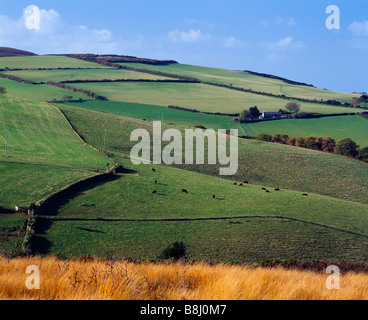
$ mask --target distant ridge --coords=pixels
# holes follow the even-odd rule
[[[104,55],[84,54],[68,54],[70,55],[65,55],[75,58],[77,58],[88,61],[114,63],[137,63],[155,65],[163,65],[174,64],[178,63],[177,61],[173,60],[160,60],[154,59],[140,58],[132,56],[110,55]]]
[[[22,50],[6,47],[0,47],[0,57],[6,57],[25,56],[37,56],[37,54],[30,52]]]

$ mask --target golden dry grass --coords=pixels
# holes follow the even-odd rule
[[[243,266],[217,265],[211,266],[204,263],[190,264],[163,264],[141,263],[137,264],[124,261],[117,261],[113,262],[100,259],[83,260],[79,259],[63,261],[53,257],[41,258],[30,258],[6,259],[0,258],[0,300],[21,300],[25,299],[52,300],[176,300],[184,299],[191,300],[338,300],[342,299],[349,300],[355,299],[364,300],[368,298],[368,275],[349,273],[340,277],[340,290],[330,290],[326,288],[326,280],[329,275],[302,271],[288,271],[280,268],[276,269],[254,268]],[[40,290],[29,290],[26,286],[26,279],[32,275],[26,273],[26,268],[31,265],[39,266],[40,272]]]

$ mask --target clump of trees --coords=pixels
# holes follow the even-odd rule
[[[5,94],[7,92],[6,88],[2,87],[0,87],[0,94]]]
[[[245,123],[254,119],[258,119],[261,114],[257,106],[253,106],[255,107],[252,107],[247,110],[245,110],[239,114],[238,121],[238,122],[243,123]]]
[[[362,148],[351,139],[347,138],[336,142],[336,140],[330,137],[317,137],[313,136],[303,137],[290,137],[286,134],[277,133],[273,135],[262,133],[256,137],[257,140],[282,144],[304,148],[320,151],[337,154],[357,159],[364,162],[368,162],[368,147]]]

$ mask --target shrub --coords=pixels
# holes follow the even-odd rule
[[[304,139],[305,147],[306,148],[314,150],[321,150],[322,148],[322,144],[319,138],[313,136],[309,136]]]
[[[338,153],[338,154],[350,157],[355,158],[358,156],[359,152],[359,146],[351,139],[349,138],[347,138],[340,141],[336,144],[336,153]]]
[[[162,253],[161,256],[164,259],[169,259],[178,260],[182,258],[185,258],[187,249],[186,248],[185,244],[182,242],[176,242],[166,248]]]
[[[358,159],[364,162],[367,162],[368,164],[368,147],[366,147],[362,149],[359,152]]]
[[[272,137],[271,135],[262,133],[263,134],[258,135],[257,140],[269,142],[272,142]]]
[[[5,94],[7,92],[6,88],[2,87],[0,87],[0,94]]]
[[[323,139],[322,144],[322,150],[326,152],[335,152],[336,144],[336,140],[330,137],[327,137]]]
[[[304,148],[306,147],[305,138],[303,137],[298,137],[297,139],[296,137],[295,146]]]
[[[282,134],[279,133],[275,134],[272,138],[272,142],[283,144],[287,144],[287,142],[289,138],[289,136],[285,134]]]

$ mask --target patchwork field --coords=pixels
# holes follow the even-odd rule
[[[16,205],[26,207],[81,179],[92,176],[114,166],[112,161],[84,143],[76,133],[87,143],[100,150],[104,150],[116,161],[123,165],[124,170],[107,181],[90,185],[69,193],[47,206],[37,220],[31,245],[34,253],[69,258],[83,255],[124,258],[157,260],[163,250],[176,241],[183,241],[187,248],[187,259],[194,261],[253,263],[275,259],[295,260],[310,260],[317,259],[367,262],[368,165],[355,159],[289,146],[239,138],[239,167],[236,175],[228,177],[219,176],[219,165],[195,165],[157,166],[134,166],[129,159],[131,149],[135,143],[129,140],[133,129],[142,128],[152,132],[152,120],[163,120],[163,129],[175,128],[181,131],[198,126],[216,129],[239,129],[239,135],[254,135],[258,133],[285,133],[291,136],[331,136],[336,139],[351,138],[363,146],[367,145],[367,120],[356,116],[298,120],[285,120],[243,125],[234,123],[233,116],[198,113],[167,108],[171,105],[212,113],[237,113],[256,105],[262,111],[279,111],[289,100],[270,96],[243,92],[201,83],[130,82],[88,82],[88,80],[144,79],[149,80],[165,80],[166,76],[120,69],[62,56],[37,56],[33,57],[0,58],[0,66],[5,73],[36,82],[85,80],[70,85],[107,97],[107,101],[94,100],[82,94],[42,84],[33,85],[0,78],[0,85],[6,88],[7,94],[0,96],[0,206],[12,208]],[[356,95],[329,91],[244,72],[177,64],[159,66],[129,63],[130,67],[141,68],[197,78],[201,81],[236,86],[272,94],[313,100],[334,99],[344,103]],[[2,253],[16,252],[21,242],[25,216],[4,214],[0,215],[0,233],[11,231],[12,241],[0,241]],[[351,112],[355,109],[301,102],[302,111],[323,114]],[[74,96],[72,100],[54,104],[64,112],[43,101],[60,100],[66,95]],[[6,133],[8,133],[7,157],[5,157]],[[250,183],[235,186],[244,180]]]
[[[240,181],[247,180],[252,184],[296,190],[302,192],[310,192],[363,203],[367,203],[366,193],[368,192],[368,177],[367,164],[348,158],[326,153],[300,148],[277,144],[258,141],[239,139],[239,165],[238,172],[235,176],[226,178]],[[132,148],[137,143],[129,141],[130,134],[134,129],[143,128],[152,133],[152,122],[133,119],[127,117],[74,108],[63,105],[61,108],[73,125],[88,143],[102,148],[104,142],[103,138],[105,129],[107,129],[106,148],[115,154],[120,155],[128,159]],[[183,165],[182,168],[205,174],[219,176],[219,165]],[[171,124],[165,123],[162,129],[171,128]],[[181,130],[189,127],[177,127]]]
[[[124,165],[131,173],[116,176],[114,180],[90,189],[82,190],[80,194],[63,199],[47,210],[47,214],[55,217],[40,218],[37,230],[41,234],[34,239],[41,254],[52,254],[65,258],[87,254],[91,256],[106,257],[112,255],[118,258],[129,257],[136,260],[158,258],[162,250],[175,241],[183,241],[187,246],[189,260],[199,260],[203,259],[216,262],[252,263],[269,259],[333,259],[366,260],[367,228],[368,206],[313,194],[306,197],[299,192],[285,190],[277,191],[270,189],[268,194],[257,185],[235,186],[231,181],[165,166],[155,166],[156,173],[152,172],[150,166],[132,166],[125,160]],[[189,193],[180,192],[184,187]],[[158,179],[158,185],[154,184],[154,179]],[[152,190],[157,190],[157,194],[152,194]]]
[[[5,87],[9,96],[14,97],[18,97],[24,100],[29,101],[35,102],[50,101],[54,99],[58,100],[62,100],[63,96],[67,95],[72,97],[77,100],[80,99],[90,99],[90,98],[78,92],[67,90],[49,85],[33,85],[22,83],[16,82],[8,79],[0,78],[0,86]]]
[[[77,84],[85,89],[95,92],[106,97],[110,100],[144,104],[151,104],[165,106],[173,105],[205,112],[214,112],[238,114],[244,110],[254,106],[258,106],[259,110],[276,111],[283,108],[289,102],[288,100],[242,92],[203,84],[181,83],[86,83],[84,84]],[[315,104],[302,102],[301,109],[307,112],[329,114],[351,112],[351,108]]]
[[[352,97],[357,96],[356,94],[347,93],[333,92],[309,86],[290,84],[281,80],[263,77],[255,75],[249,72],[229,70],[217,68],[213,68],[182,64],[171,64],[163,66],[151,65],[147,65],[139,63],[120,63],[121,65],[141,69],[145,69],[182,75],[196,78],[202,81],[235,86],[256,91],[271,93],[277,95],[283,95],[302,98],[324,100],[335,99],[342,102],[349,101]]]
[[[47,56],[32,56],[24,57],[26,56],[12,57],[0,57],[0,69],[27,69],[50,68],[107,68],[107,67],[89,62],[84,61],[71,58],[61,55],[51,55]]]
[[[46,80],[55,82],[64,81],[71,80],[69,81],[82,80],[102,80],[109,79],[107,80],[128,79],[135,80],[139,79],[156,80],[166,80],[170,78],[150,74],[126,70],[120,70],[108,68],[102,68],[100,69],[79,69],[57,70],[28,70],[14,71],[4,72],[4,73],[19,77],[23,79],[32,81],[37,82],[41,82]]]
[[[31,203],[35,203],[68,185],[72,184],[81,179],[96,175],[96,169],[106,170],[108,164],[111,168],[114,164],[108,158],[100,154],[95,150],[84,144],[72,129],[67,121],[58,109],[46,103],[34,103],[7,96],[0,96],[0,148],[1,152],[0,161],[0,168],[1,172],[0,179],[0,200],[1,206],[12,209],[16,206],[28,208]],[[6,222],[10,218],[0,215],[0,219]],[[0,231],[4,231],[3,226]]]

